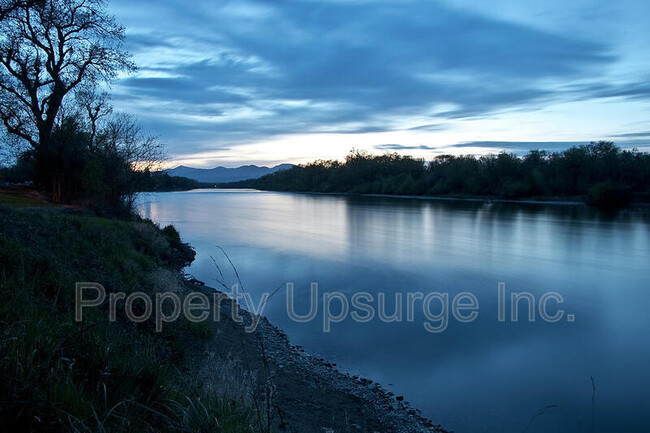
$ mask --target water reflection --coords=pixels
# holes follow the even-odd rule
[[[529,431],[578,431],[590,428],[591,395],[590,374],[598,381],[598,431],[645,431],[650,422],[646,407],[650,398],[649,347],[640,337],[650,326],[647,262],[650,255],[650,211],[636,209],[608,215],[586,207],[438,201],[235,191],[196,191],[184,193],[161,193],[143,198],[142,214],[164,224],[173,222],[199,252],[190,272],[209,283],[216,272],[209,256],[217,253],[215,245],[224,246],[237,265],[247,291],[257,295],[290,281],[297,287],[296,308],[300,313],[309,310],[309,283],[318,281],[321,291],[386,293],[388,313],[395,310],[395,293],[413,291],[459,293],[466,290],[476,294],[480,302],[480,317],[470,325],[450,322],[446,332],[435,335],[425,332],[423,312],[416,310],[415,322],[358,324],[349,320],[334,325],[328,335],[321,332],[321,319],[305,324],[292,323],[286,315],[284,299],[277,296],[264,312],[275,323],[287,330],[293,341],[350,369],[387,384],[446,426],[459,432],[518,432],[541,407],[555,403],[559,408],[538,419]],[[559,292],[567,300],[563,308],[577,317],[575,323],[497,323],[496,289],[502,280],[511,291],[528,291],[538,296],[550,290]]]

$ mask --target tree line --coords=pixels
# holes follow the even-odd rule
[[[533,150],[522,157],[505,152],[477,157],[470,155],[441,155],[428,162],[422,159],[392,153],[374,155],[361,151],[353,151],[342,161],[331,160],[315,162],[272,174],[259,179],[241,182],[229,185],[269,190],[427,196],[484,197],[507,199],[580,199],[597,206],[618,207],[632,200],[650,202],[650,154],[633,150],[623,150],[612,142],[600,141],[585,145],[575,146],[560,152]]]
[[[134,172],[134,180],[138,190],[144,192],[171,191],[184,191],[206,187],[212,187],[213,184],[206,185],[193,179],[179,176],[171,176],[163,171],[156,171],[152,172],[148,170]]]

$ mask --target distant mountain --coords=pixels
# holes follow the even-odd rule
[[[269,167],[252,165],[243,166],[235,168],[217,167],[210,169],[203,169],[180,166],[164,171],[171,176],[179,176],[189,178],[204,183],[226,183],[259,178],[265,175],[292,168],[293,164],[282,164],[273,167]]]

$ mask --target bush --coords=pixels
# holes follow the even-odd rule
[[[587,197],[587,203],[593,206],[606,209],[615,209],[625,206],[631,199],[629,188],[624,185],[609,181],[605,181],[595,185],[589,189]]]
[[[171,187],[184,189],[188,186],[197,187],[197,183],[187,179],[170,177],[164,174],[151,175],[148,170],[163,158],[162,147],[153,137],[143,137],[133,117],[117,116],[106,121],[101,128],[90,128],[79,114],[63,118],[55,127],[47,144],[22,154],[15,166],[0,172],[0,177],[12,182],[23,182],[30,179],[40,189],[51,196],[54,201],[84,205],[104,214],[119,216],[131,215],[135,193],[148,184],[152,188],[166,188]],[[139,173],[136,168],[146,170]]]
[[[181,243],[181,238],[179,233],[176,228],[172,225],[170,224],[163,228],[162,232],[165,236],[172,244],[176,244],[176,245]]]

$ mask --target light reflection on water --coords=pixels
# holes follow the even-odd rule
[[[470,290],[480,301],[480,317],[470,325],[450,321],[447,331],[435,335],[425,332],[421,310],[413,323],[356,323],[350,320],[332,325],[331,333],[322,333],[322,317],[303,325],[288,319],[283,294],[273,298],[263,313],[288,333],[293,342],[348,369],[381,382],[448,428],[459,432],[519,432],[540,408],[553,404],[560,407],[537,419],[528,431],[578,432],[591,429],[591,386],[589,376],[594,375],[597,387],[597,431],[646,431],[650,421],[650,349],[646,335],[650,328],[650,291],[648,286],[650,250],[650,211],[637,209],[609,215],[581,206],[557,206],[316,195],[246,191],[199,190],[190,192],[150,194],[142,197],[141,214],[163,224],[173,223],[199,253],[189,272],[212,285],[217,274],[209,255],[218,256],[217,244],[225,249],[236,264],[246,289],[255,298],[287,281],[296,284],[296,311],[305,314],[309,308],[309,284],[317,281],[320,291],[387,293],[387,314],[395,310],[395,293],[412,291],[457,293]],[[575,323],[498,323],[497,318],[497,283],[506,282],[509,291],[528,291],[538,296],[550,290],[559,292],[565,299],[564,309],[576,317]]]

